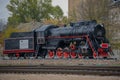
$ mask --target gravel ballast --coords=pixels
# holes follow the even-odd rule
[[[0,80],[120,80],[120,77],[116,76],[96,76],[82,75],[72,75],[58,74],[0,74]]]
[[[9,65],[7,66],[11,66],[14,65],[12,66],[17,65],[29,65],[27,66],[32,65],[74,65],[72,66],[77,65],[107,65],[108,67],[108,65],[112,66],[116,65],[115,66],[117,65],[120,66],[120,60],[98,60],[90,59],[92,60],[86,59],[55,59],[57,60],[53,59],[38,59],[32,60],[28,59],[30,60],[0,60],[0,66]]]

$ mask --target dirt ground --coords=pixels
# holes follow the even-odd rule
[[[96,76],[82,75],[72,75],[58,74],[0,74],[0,80],[120,80],[120,77],[118,76]]]

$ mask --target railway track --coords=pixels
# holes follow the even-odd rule
[[[120,76],[120,65],[119,67],[115,66],[117,67],[107,66],[0,66],[0,73],[37,73],[52,74],[74,74],[89,75],[94,75],[109,76]]]

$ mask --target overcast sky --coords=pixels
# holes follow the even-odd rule
[[[52,4],[56,6],[57,5],[59,5],[62,9],[64,13],[65,16],[68,16],[68,0],[53,0],[53,3]]]
[[[6,6],[9,2],[11,0],[0,0],[0,19],[1,19],[6,22],[8,17],[9,17],[9,13],[6,7]],[[68,14],[68,0],[53,0],[52,4],[55,6],[58,5],[62,8],[63,11],[65,16],[69,15]]]
[[[9,17],[9,13],[6,7],[6,6],[9,2],[9,0],[0,0],[0,19],[3,19],[3,21],[7,21],[8,15]]]

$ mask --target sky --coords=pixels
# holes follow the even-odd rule
[[[59,5],[63,11],[64,12],[64,16],[68,16],[68,0],[52,0],[53,2],[52,1],[53,6]]]
[[[7,19],[10,15],[9,11],[7,10],[6,5],[8,4],[10,0],[0,0],[0,19],[1,19],[6,22],[7,22]],[[64,12],[64,16],[68,16],[68,0],[53,0],[52,5],[54,6],[59,5],[63,11]]]
[[[9,2],[9,0],[0,0],[0,19],[1,19],[6,22],[8,17],[9,17],[9,13],[6,7],[6,6]]]

